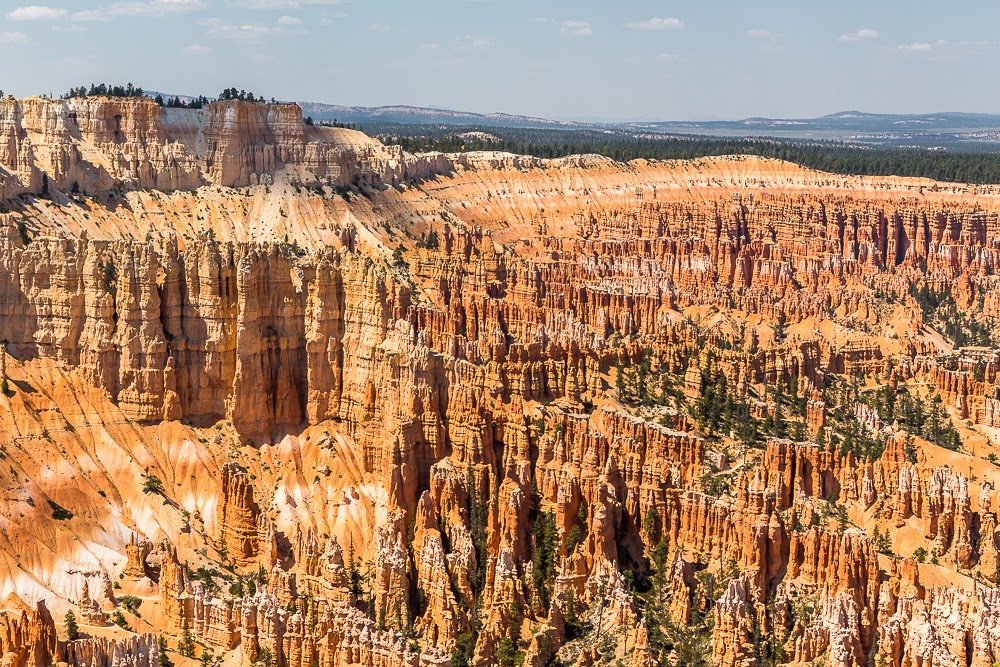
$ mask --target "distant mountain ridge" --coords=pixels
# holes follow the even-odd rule
[[[865,134],[931,132],[948,132],[1000,130],[1000,114],[957,112],[940,112],[921,114],[884,114],[847,110],[813,118],[776,118],[756,116],[737,120],[716,120],[694,121],[664,120],[613,122],[558,120],[506,112],[482,113],[409,105],[359,106],[297,101],[305,115],[318,120],[336,120],[347,123],[383,123],[459,125],[489,127],[591,129],[628,129],[687,134],[691,133],[733,135],[811,136],[824,133],[840,134],[853,132]],[[147,90],[150,97],[160,94],[167,99],[176,95]],[[184,102],[198,96],[177,95]]]
[[[581,129],[592,128],[628,128],[687,133],[697,131],[711,134],[713,130],[762,132],[772,130],[786,132],[790,130],[828,132],[852,131],[857,132],[931,131],[1000,129],[1000,114],[949,112],[922,114],[880,114],[849,110],[814,118],[781,118],[753,117],[739,120],[598,122],[562,121],[524,115],[498,112],[486,114],[407,105],[394,105],[374,107],[340,105],[309,102],[299,102],[305,114],[320,120],[336,120],[355,123],[372,122],[414,124],[450,124],[507,127],[525,127]]]
[[[762,130],[835,131],[851,131],[872,133],[909,131],[947,131],[993,129],[1000,128],[1000,115],[975,113],[945,112],[925,114],[879,114],[854,111],[844,111],[810,119],[782,119],[755,117],[733,121],[659,121],[644,123],[626,123],[630,127],[642,127],[664,131],[675,131],[687,129],[697,129],[702,131],[721,130],[752,130],[757,133]]]
[[[373,107],[352,106],[306,102],[298,102],[306,115],[318,120],[336,120],[349,123],[374,122],[412,124],[455,124],[500,127],[553,128],[563,127],[576,129],[592,127],[593,124],[570,121],[559,121],[522,115],[503,113],[483,114],[442,109],[401,105]]]
[[[632,134],[698,135],[735,138],[764,137],[787,139],[848,141],[900,147],[939,149],[962,147],[971,150],[997,150],[1000,146],[1000,114],[956,112],[942,112],[922,114],[884,114],[847,110],[814,118],[783,118],[753,117],[737,120],[596,122],[550,119],[506,112],[480,113],[410,105],[358,106],[299,101],[304,115],[318,121],[332,121],[360,125],[369,130],[384,131],[390,125],[434,125],[473,128],[505,128],[565,130],[620,131]],[[185,102],[193,97],[178,95]],[[159,93],[169,99],[173,94]],[[156,91],[148,91],[149,96],[157,95]]]

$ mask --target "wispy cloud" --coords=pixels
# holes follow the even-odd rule
[[[593,34],[593,30],[591,25],[589,22],[579,21],[563,21],[560,26],[560,32],[576,36],[589,36]]]
[[[231,7],[259,10],[275,10],[296,9],[300,6],[298,0],[227,0],[227,5]]]
[[[392,30],[392,26],[384,24],[374,23],[369,25],[368,30],[374,32],[388,32]]]
[[[195,44],[184,47],[182,51],[185,55],[196,56],[205,56],[210,54],[214,51],[210,48],[202,45]]]
[[[672,17],[668,18],[654,18],[644,21],[626,23],[624,27],[634,30],[678,30],[684,28],[684,22],[677,18]]]
[[[909,52],[927,52],[932,51],[935,47],[935,45],[931,43],[911,43],[907,44],[901,44],[896,47],[898,51]]]
[[[342,4],[349,0],[226,0],[226,5],[230,7],[258,10],[280,10],[297,9],[304,5],[331,5]]]
[[[494,42],[490,39],[474,37],[470,36],[466,36],[461,39],[459,44],[456,48],[461,51],[477,50],[487,48],[493,46]]]
[[[229,40],[250,43],[257,43],[266,38],[294,34],[300,34],[304,31],[295,26],[281,25],[279,20],[277,25],[273,26],[248,23],[231,23],[219,18],[208,18],[199,20],[197,24],[206,28],[205,36],[212,39]]]
[[[28,35],[20,32],[0,32],[0,45],[17,44],[23,44],[29,41]]]
[[[19,7],[7,13],[6,17],[10,20],[15,21],[34,21],[57,20],[66,17],[68,14],[67,10],[63,9],[52,8],[47,6],[30,5]]]
[[[664,52],[657,54],[654,58],[656,62],[663,63],[669,63],[676,62],[680,60],[680,55],[675,53]]]
[[[280,26],[287,27],[291,27],[300,26],[304,23],[300,18],[286,15],[278,17],[277,24]]]
[[[342,12],[336,12],[336,13],[324,15],[320,20],[320,26],[326,26],[333,25],[340,19],[346,18],[349,14]]]
[[[75,12],[71,17],[77,21],[107,21],[117,17],[128,16],[163,16],[169,14],[203,9],[207,6],[205,0],[148,0],[144,1],[116,2],[103,8]]]
[[[778,38],[780,36],[776,33],[765,29],[751,29],[746,32],[746,36],[751,39],[760,40],[768,40],[772,41]]]
[[[862,28],[852,33],[846,33],[839,36],[836,41],[839,43],[851,43],[860,41],[866,39],[873,39],[878,37],[879,35],[878,31],[868,28]]]
[[[977,40],[971,41],[965,40],[955,41],[940,39],[933,42],[916,42],[897,45],[896,50],[903,53],[951,57],[973,55],[1000,47],[1000,42],[988,40]]]

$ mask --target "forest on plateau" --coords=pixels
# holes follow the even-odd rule
[[[985,151],[973,152],[899,148],[830,141],[785,140],[765,137],[733,138],[691,135],[674,135],[618,130],[572,130],[470,127],[361,123],[361,129],[386,143],[399,145],[409,152],[429,152],[502,151],[544,158],[556,158],[581,154],[598,154],[623,162],[638,159],[670,160],[732,155],[750,155],[785,160],[825,172],[849,175],[922,177],[941,181],[980,184],[1000,184],[1000,153]]]

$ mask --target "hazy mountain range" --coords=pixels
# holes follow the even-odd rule
[[[771,137],[785,139],[833,140],[896,146],[931,148],[965,148],[975,150],[1000,150],[1000,114],[945,112],[922,114],[880,114],[857,111],[845,111],[814,118],[779,118],[755,117],[738,120],[596,122],[559,120],[499,112],[486,114],[418,106],[398,105],[372,107],[306,102],[298,102],[305,114],[317,121],[336,121],[363,126],[370,130],[385,125],[428,125],[485,128],[522,128],[584,130],[605,130],[676,135],[699,135],[733,137]]]
[[[896,145],[909,145],[926,147],[945,146],[958,143],[990,145],[1000,143],[1000,115],[951,112],[905,115],[877,114],[854,111],[846,111],[810,119],[784,119],[757,117],[740,120],[627,122],[623,123],[603,123],[554,120],[506,113],[485,114],[402,105],[369,107],[300,102],[305,114],[317,120],[336,120],[347,123],[363,124],[421,124],[490,127],[510,127],[578,130],[583,129],[606,129],[642,131],[670,134],[690,134],[743,137],[748,136],[767,136],[784,138],[847,140]]]

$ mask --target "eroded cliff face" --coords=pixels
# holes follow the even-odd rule
[[[207,651],[228,661],[294,667],[365,665],[661,664],[988,665],[1000,659],[996,451],[998,355],[989,343],[1000,297],[996,276],[1000,197],[992,189],[910,180],[836,177],[755,158],[622,165],[591,156],[552,161],[491,154],[410,156],[352,133],[304,126],[295,107],[233,103],[177,114],[140,100],[10,101],[0,104],[0,342],[0,434],[2,634],[4,665],[153,665],[162,649],[178,664]],[[65,611],[73,609],[85,637],[67,641]]]
[[[81,98],[66,100],[9,98],[0,102],[0,197],[7,198],[26,193],[40,193],[56,190],[97,194],[118,189],[188,190],[207,184],[237,188],[270,180],[270,174],[282,167],[306,175],[318,183],[349,184],[355,176],[359,156],[356,146],[366,147],[369,143],[337,139],[349,132],[305,125],[298,105],[270,105],[233,101],[212,103],[203,110],[161,108],[150,99]]]

